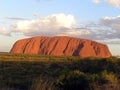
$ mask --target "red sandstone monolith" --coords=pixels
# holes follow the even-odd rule
[[[48,37],[44,36],[37,36],[39,37],[35,37],[19,40],[14,44],[10,52],[11,53],[16,53],[33,54],[42,54],[46,55],[61,56],[72,56],[89,57],[102,57],[104,58],[111,57],[111,54],[107,46],[107,45],[102,44],[91,40],[76,38],[65,36]]]

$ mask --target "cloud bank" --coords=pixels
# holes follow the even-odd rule
[[[74,17],[75,16],[70,15],[60,14],[55,14],[42,18],[38,18],[34,20],[22,20],[21,22],[21,20],[15,23],[13,23],[11,24],[9,30],[10,28],[10,32],[7,32],[7,29],[3,28],[1,29],[2,31],[0,33],[2,34],[6,34],[6,35],[14,33],[22,33],[26,36],[33,36],[40,35],[45,36],[43,35],[52,36],[58,36],[62,35],[67,36],[76,36],[78,37],[80,35],[86,36],[90,34],[90,31],[86,28],[77,28],[75,27],[76,23],[76,21]]]
[[[62,36],[72,36],[77,37],[90,39],[95,40],[101,41],[109,43],[111,42],[120,43],[118,40],[120,41],[120,18],[119,16],[115,17],[105,17],[99,20],[99,22],[88,22],[88,23],[81,26],[79,26],[77,25],[77,21],[74,17],[73,15],[67,15],[60,13],[62,14],[56,14],[50,15],[46,17],[42,18],[38,18],[31,20],[20,20],[13,23],[8,27],[10,28],[0,27],[0,34],[3,35],[11,35],[15,33],[20,33],[24,35],[25,36],[31,37],[34,36]]]
[[[112,28],[110,29],[114,31],[114,34],[111,35],[111,38],[120,38],[120,16],[116,16],[118,17],[106,17],[100,20],[100,23],[104,25],[105,26]]]
[[[69,33],[70,35],[70,32],[73,32],[72,27],[76,23],[74,17],[71,15],[58,14],[54,14],[43,18],[39,18],[34,20],[28,20],[20,21],[16,23],[13,23],[11,26],[11,32],[20,32],[27,36],[43,35],[50,35],[48,36],[55,35],[64,35]]]

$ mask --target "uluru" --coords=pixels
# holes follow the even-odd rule
[[[100,43],[99,43],[95,41],[84,39],[71,37],[65,36],[58,36],[52,37],[42,36],[38,36],[36,37],[35,37],[23,39],[16,41],[16,42],[13,46],[10,52],[10,53],[14,53],[29,54],[41,54],[45,55],[60,56],[72,56],[89,57],[101,57],[105,58],[110,57],[112,56],[107,45]]]

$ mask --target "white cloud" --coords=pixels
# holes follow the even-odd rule
[[[120,44],[120,39],[116,38],[117,39],[111,39],[99,40],[97,41],[100,42],[109,44],[113,43],[111,44]]]
[[[1,26],[0,29],[0,34],[5,35],[10,35],[10,33],[6,28]]]
[[[117,16],[117,17],[105,17],[101,19],[100,21],[101,26],[105,26],[106,27],[109,28],[109,31],[113,31],[110,34],[108,34],[108,36],[106,36],[108,38],[105,40],[107,43],[119,43],[120,44],[120,16]],[[108,29],[107,30],[108,30]],[[108,40],[109,39],[109,40]]]
[[[102,0],[92,0],[92,2],[99,4],[101,1]]]
[[[110,28],[113,30],[114,30],[115,34],[113,35],[112,36],[112,37],[116,37],[120,38],[120,16],[116,16],[118,17],[106,17],[100,20],[100,22],[101,24]]]
[[[107,0],[108,3],[112,5],[120,8],[120,0]]]
[[[58,35],[70,36],[81,37],[79,36],[84,37],[88,37],[89,39],[89,35],[91,38],[92,33],[89,29],[85,28],[76,28],[76,21],[73,15],[58,14],[54,14],[43,18],[37,18],[33,20],[24,20],[16,21],[16,22],[11,24],[9,28],[10,31],[9,32],[6,30],[2,30],[0,34],[2,34],[6,35],[7,33],[11,34],[16,33],[21,33],[25,35],[26,36],[36,36],[38,35],[45,36],[43,35],[48,36],[60,36]]]
[[[71,36],[75,37],[84,38],[95,40],[104,41],[104,43],[107,39],[109,42],[109,43],[114,41],[115,42],[113,43],[118,43],[113,40],[120,40],[120,16],[116,17],[106,17],[102,18],[99,22],[88,22],[88,23],[83,25],[81,22],[82,26],[78,26],[77,22],[74,17],[73,15],[58,14],[54,14],[43,18],[37,18],[33,20],[23,20],[17,21],[13,23],[8,27],[7,28],[3,27],[0,27],[0,34],[5,35],[13,35],[21,33],[22,35],[30,37],[35,36],[67,36]],[[107,41],[106,43],[108,43]]]
[[[120,8],[120,0],[92,0],[92,2],[99,4],[100,2],[104,2],[109,4],[115,7],[116,7]]]
[[[11,32],[20,32],[24,34],[25,35],[31,36],[38,35],[55,35],[64,34],[70,31],[71,31],[72,27],[74,26],[76,22],[73,16],[72,15],[58,14],[54,14],[46,17],[33,20],[28,20],[20,21],[16,23],[13,23],[11,26]]]

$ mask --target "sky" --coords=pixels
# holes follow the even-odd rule
[[[80,38],[84,38],[97,41],[102,43],[107,44],[111,52],[114,56],[119,55],[120,55],[120,0],[0,0],[0,52],[9,52],[15,42],[20,39],[37,36],[70,36]]]

